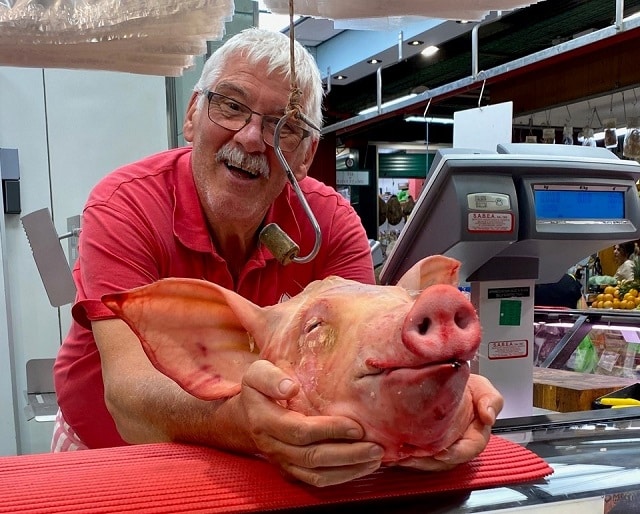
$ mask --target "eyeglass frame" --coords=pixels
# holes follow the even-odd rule
[[[281,116],[263,114],[253,110],[245,104],[231,97],[208,89],[205,89],[200,92],[207,98],[207,114],[210,121],[220,127],[237,133],[248,125],[255,114],[262,118],[261,129],[263,142],[274,149],[275,130],[279,122],[282,118]],[[248,115],[242,126],[236,129],[228,127],[213,119],[211,115],[211,105],[213,97],[220,97],[224,99],[229,100],[236,104],[246,111]],[[290,149],[286,149],[282,148],[282,136],[280,136],[280,146],[283,151],[291,152],[296,150],[302,141],[311,135],[311,131],[304,128],[298,125],[294,126],[302,131],[302,135],[296,145]],[[265,139],[265,119],[269,122],[273,123],[273,133],[274,139],[271,143]]]

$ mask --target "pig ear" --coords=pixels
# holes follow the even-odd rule
[[[211,283],[201,280],[172,278],[161,280],[146,286],[119,293],[105,295],[102,299],[103,303],[128,324],[140,340],[145,352],[155,367],[193,395],[202,399],[210,400],[228,397],[238,393],[243,375],[247,367],[258,358],[258,351],[239,319],[240,315],[253,316],[259,315],[260,308],[233,292]]]
[[[457,287],[459,282],[458,274],[460,262],[454,259],[440,255],[429,256],[419,261],[404,274],[398,282],[398,285],[410,290],[423,290],[432,285],[437,284],[448,284]]]

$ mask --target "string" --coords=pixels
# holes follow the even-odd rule
[[[295,45],[294,20],[294,0],[289,0],[289,22],[290,28],[289,32],[290,40],[290,91],[289,102],[287,108],[287,113],[298,118],[300,117],[301,108],[300,104],[302,93],[297,84],[295,60]]]

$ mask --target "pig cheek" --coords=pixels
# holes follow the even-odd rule
[[[467,415],[459,419],[459,407],[465,403],[465,389],[469,370],[459,369],[448,373],[448,377],[437,376],[426,378],[410,370],[393,372],[388,375],[382,374],[366,387],[360,387],[360,411],[353,416],[361,421],[365,430],[365,439],[382,444],[385,448],[385,461],[391,461],[413,456],[425,456],[432,455],[445,448],[457,439],[468,424]]]

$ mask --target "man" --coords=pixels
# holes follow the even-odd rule
[[[100,303],[104,293],[132,288],[167,276],[202,278],[218,283],[261,305],[275,304],[297,294],[310,282],[333,274],[373,284],[374,280],[369,245],[357,215],[334,190],[306,176],[318,145],[319,133],[291,118],[282,133],[281,148],[322,228],[323,240],[318,256],[309,263],[282,267],[257,239],[260,228],[274,221],[301,246],[301,255],[307,255],[314,243],[314,234],[273,150],[275,124],[289,103],[289,41],[284,35],[253,28],[233,37],[208,60],[192,95],[184,122],[184,137],[192,146],[158,154],[115,171],[97,185],[85,206],[78,261],[73,273],[79,292],[73,311],[74,320],[55,363],[55,382],[61,412],[54,432],[53,449],[96,447],[163,441],[186,441],[240,452],[262,454],[292,477],[317,485],[337,484],[372,472],[380,466],[382,450],[377,444],[359,441],[363,436],[362,428],[352,420],[340,417],[307,417],[280,407],[276,401],[294,397],[299,387],[294,379],[266,361],[256,361],[245,374],[241,393],[225,401],[205,402],[194,398],[152,367],[133,332]],[[491,425],[502,406],[502,398],[483,377],[474,377],[471,382],[478,417],[461,440],[436,458],[407,462],[409,466],[425,469],[443,469],[475,457],[486,445]],[[303,112],[320,127],[322,91],[319,72],[311,55],[296,43],[295,64]]]

